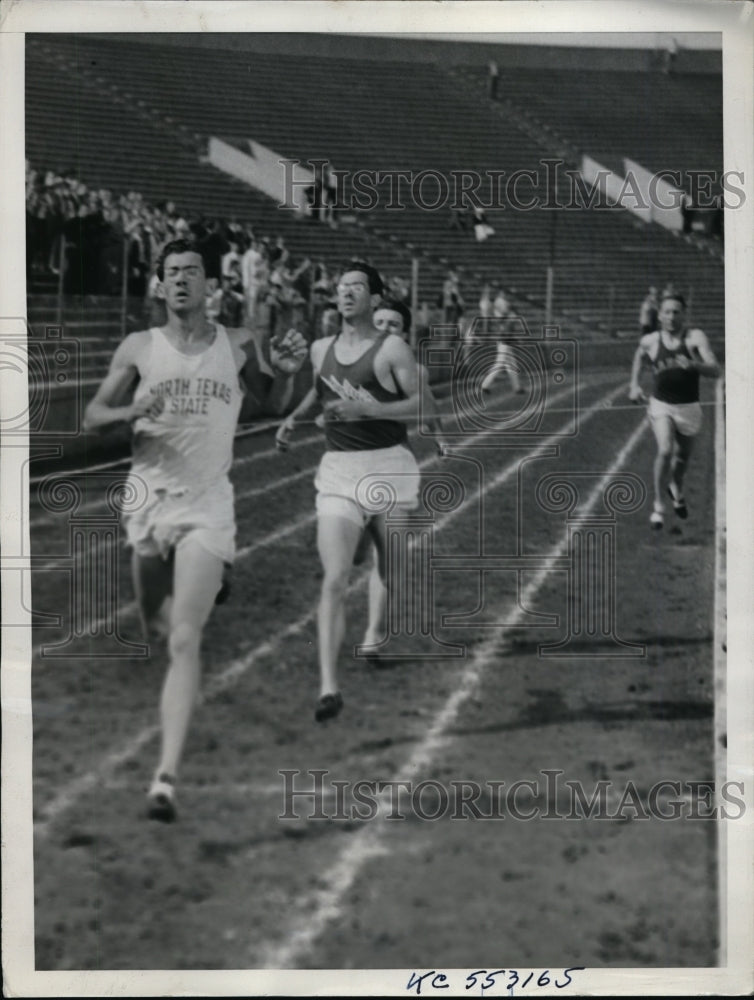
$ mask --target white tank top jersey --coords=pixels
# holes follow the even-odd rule
[[[152,328],[150,351],[138,367],[140,378],[135,394],[137,400],[149,394],[161,395],[165,400],[164,410],[157,418],[143,417],[135,421],[132,451],[132,472],[142,477],[153,488],[163,488],[172,493],[187,490],[197,494],[226,478],[232,462],[233,440],[243,396],[236,363],[227,333],[222,326],[217,325],[214,342],[200,354],[188,356],[174,348],[160,328]]]

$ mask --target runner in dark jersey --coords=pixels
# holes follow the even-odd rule
[[[316,475],[318,528],[318,547],[324,573],[318,616],[320,695],[314,714],[318,722],[336,716],[344,705],[337,683],[337,660],[345,629],[345,601],[350,569],[365,526],[376,545],[380,578],[385,586],[385,514],[370,504],[365,477],[379,476],[399,507],[411,508],[416,505],[420,474],[416,460],[407,445],[406,421],[417,416],[419,397],[418,370],[410,349],[401,337],[376,330],[371,317],[383,288],[379,274],[367,263],[353,262],[341,277],[338,287],[338,305],[343,321],[339,335],[315,341],[310,348],[316,394],[324,410],[327,448]],[[284,423],[283,444],[296,420],[316,397],[312,392]]]
[[[656,529],[663,528],[666,490],[677,516],[684,519],[689,515],[683,491],[683,481],[693,442],[702,425],[702,411],[699,399],[700,375],[716,378],[720,375],[720,369],[703,330],[685,328],[685,301],[681,295],[664,295],[659,309],[659,330],[643,335],[634,356],[631,375],[630,399],[644,402],[645,396],[639,385],[639,376],[643,362],[648,362],[653,374],[653,388],[649,399],[648,412],[657,443],[657,453],[654,464],[654,503],[650,523]]]

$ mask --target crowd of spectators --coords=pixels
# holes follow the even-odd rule
[[[36,275],[62,275],[64,290],[81,294],[117,295],[122,292],[125,262],[128,294],[142,297],[146,291],[152,267],[162,245],[171,238],[190,235],[191,226],[170,201],[154,206],[147,204],[139,192],[117,195],[107,189],[90,188],[70,172],[60,175],[52,171],[38,172],[26,163],[27,279],[31,281]]]
[[[152,325],[164,322],[164,304],[154,267],[164,244],[173,238],[193,238],[205,258],[208,278],[207,311],[210,317],[229,327],[248,325],[274,333],[292,325],[316,338],[336,329],[335,287],[340,273],[329,270],[324,261],[294,260],[282,236],[270,237],[260,235],[251,223],[182,214],[172,201],[149,205],[140,193],[115,194],[109,190],[90,188],[71,173],[37,172],[26,163],[27,280],[32,287],[35,277],[54,276],[63,282],[63,291],[72,294],[116,296],[123,294],[124,276],[128,296],[144,300],[147,322]],[[403,302],[410,299],[410,285],[403,277],[385,277],[388,295]]]

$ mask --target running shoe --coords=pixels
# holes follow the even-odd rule
[[[167,823],[173,822],[176,818],[175,795],[175,780],[172,776],[161,772],[153,781],[148,793],[148,809],[147,814],[149,819]]]
[[[338,715],[342,709],[344,704],[340,692],[337,692],[321,696],[318,701],[315,710],[315,720],[318,722],[323,722]]]
[[[668,487],[668,493],[670,497],[675,514],[681,519],[688,519],[688,508],[684,497],[675,494],[672,482]]]

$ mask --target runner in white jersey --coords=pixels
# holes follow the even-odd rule
[[[131,423],[134,431],[130,483],[143,502],[126,520],[135,589],[146,637],[166,637],[169,659],[160,705],[162,740],[160,759],[148,795],[149,817],[167,822],[175,818],[175,781],[200,680],[200,645],[203,630],[222,584],[224,564],[232,563],[235,547],[233,492],[228,473],[231,465],[234,433],[245,387],[277,413],[287,405],[292,391],[292,377],[306,357],[306,341],[293,330],[266,347],[261,338],[241,329],[229,331],[208,321],[205,315],[205,266],[200,252],[189,241],[177,240],[165,245],[156,272],[164,287],[168,318],[165,326],[128,335],[115,352],[108,374],[85,412],[85,429],[92,430],[123,421]]]
[[[138,495],[141,483],[148,483],[149,495],[144,505],[127,519],[128,540],[139,556],[166,556],[189,534],[202,540],[203,547],[229,564],[233,560],[235,531],[232,488],[228,476],[232,455],[232,442],[243,397],[233,345],[226,329],[216,324],[214,340],[197,354],[186,354],[174,344],[166,331],[155,327],[140,337],[146,348],[135,364],[140,378],[133,398],[134,406],[159,400],[160,414],[147,413],[134,420],[130,480],[133,495]]]

